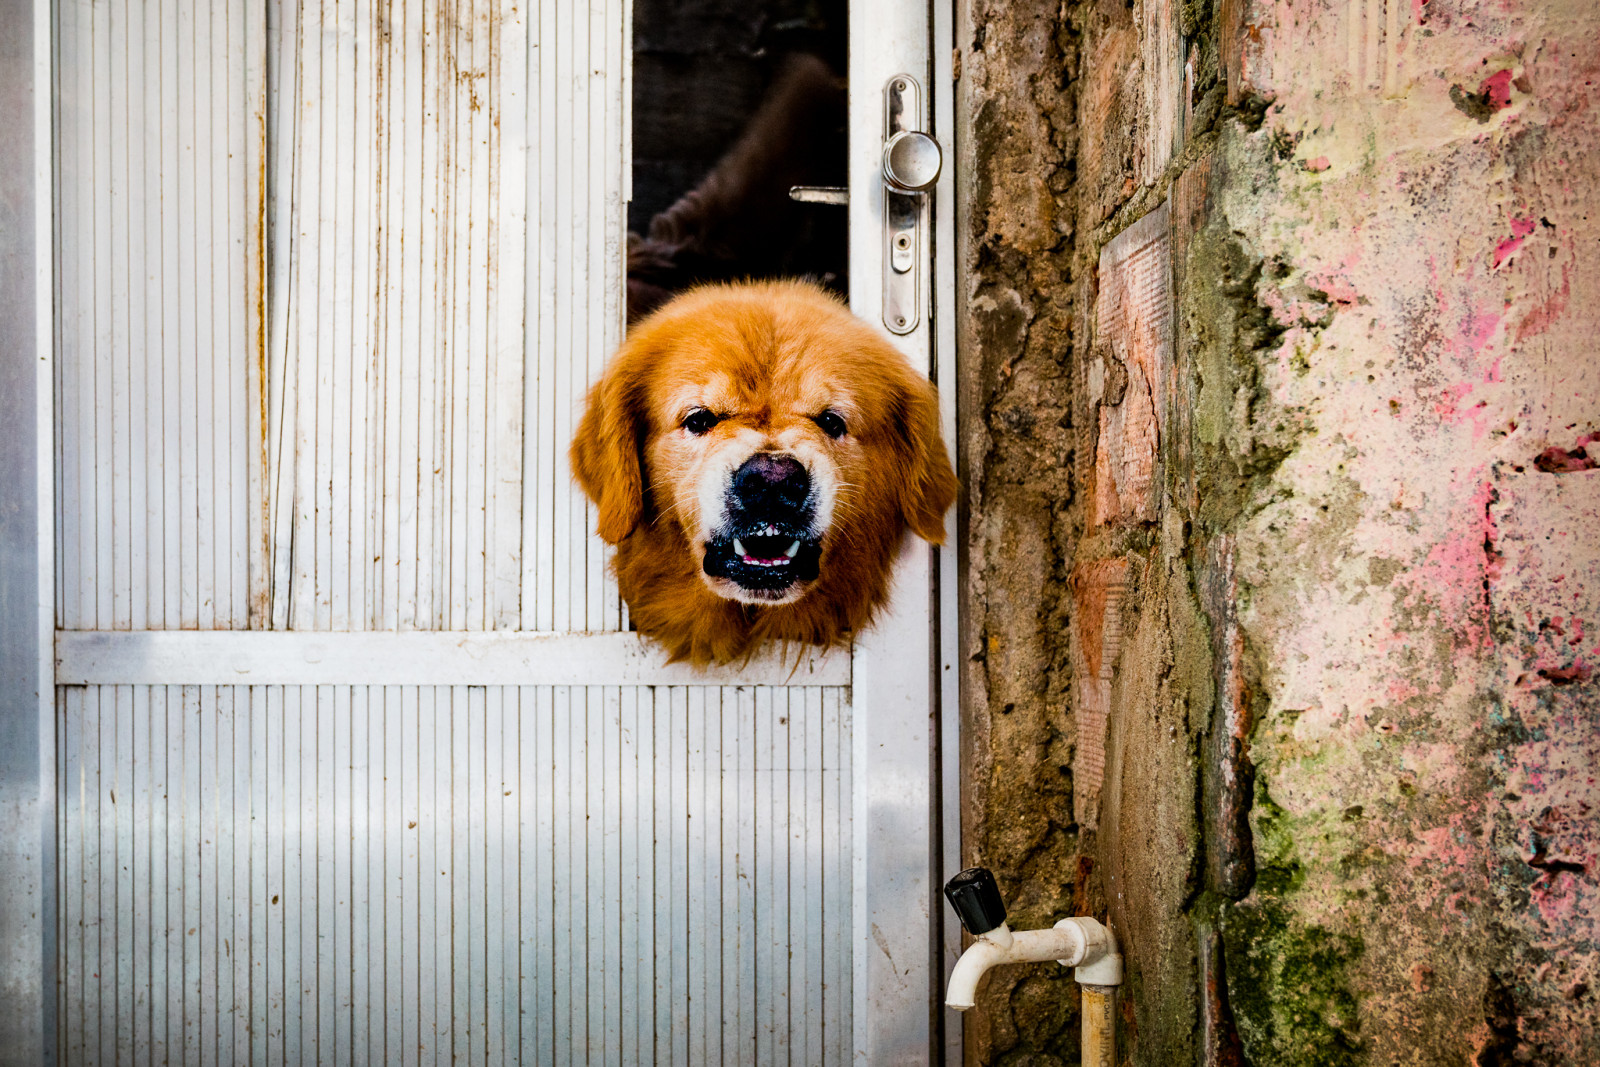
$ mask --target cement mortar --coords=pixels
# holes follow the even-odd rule
[[[964,678],[964,862],[994,869],[1017,928],[1040,926],[1070,912],[1087,887],[1072,808],[1066,577],[1079,523],[1073,510],[1070,351],[1075,104],[1069,81],[1076,48],[1054,3],[993,1],[964,9],[960,34],[962,114],[958,137],[969,187],[960,221],[963,272],[960,464],[965,494]],[[1076,998],[1070,973],[1052,963],[996,970],[980,990],[979,1008],[965,1016],[970,1063],[1060,1064],[1077,1061]]]

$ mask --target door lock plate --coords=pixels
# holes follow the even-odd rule
[[[921,86],[911,75],[901,74],[889,79],[885,87],[885,120],[882,174],[884,182],[884,238],[883,321],[888,331],[902,336],[914,332],[920,321],[920,295],[926,251],[924,244],[930,214],[928,196],[937,179],[942,165],[939,144],[922,129],[924,123]]]

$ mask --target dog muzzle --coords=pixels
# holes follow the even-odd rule
[[[708,577],[728,580],[756,599],[782,599],[797,585],[815,580],[819,574],[821,549],[820,536],[815,530],[816,504],[814,486],[804,466],[790,455],[756,452],[733,472],[724,498],[726,521],[706,543],[703,570]]]

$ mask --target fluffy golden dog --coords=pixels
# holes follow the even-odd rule
[[[888,594],[893,557],[907,528],[934,544],[943,538],[943,515],[954,499],[957,484],[940,434],[937,392],[890,343],[822,290],[795,281],[701,288],[678,297],[635,326],[591,392],[570,452],[576,478],[598,507],[600,536],[617,546],[615,573],[637,630],[664,645],[672,657],[700,664],[738,659],[766,640],[833,645],[866,625]]]

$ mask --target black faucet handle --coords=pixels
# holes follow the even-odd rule
[[[1006,909],[993,874],[987,868],[975,867],[964,870],[949,880],[944,887],[944,894],[956,912],[964,928],[973,936],[980,936],[994,930],[1006,921]]]

